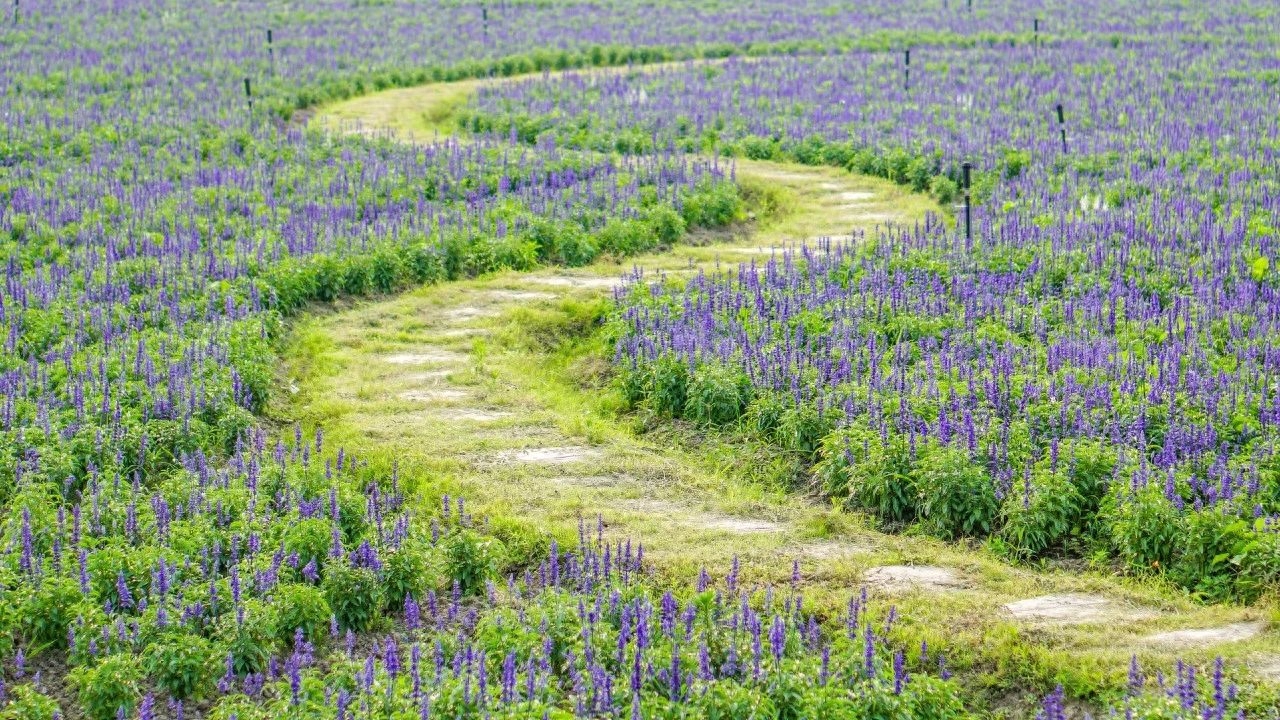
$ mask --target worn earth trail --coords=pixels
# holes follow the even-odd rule
[[[779,244],[863,232],[874,238],[877,224],[917,222],[937,206],[886,182],[825,168],[738,160],[735,174],[742,183],[780,187],[789,211],[734,237],[681,245],[670,252],[576,269],[510,273],[436,286],[311,317],[296,324],[282,373],[297,390],[278,414],[323,428],[337,443],[394,456],[403,464],[437,475],[447,486],[483,509],[529,519],[568,538],[575,535],[580,517],[601,517],[611,533],[640,541],[660,572],[687,582],[702,568],[722,576],[737,555],[745,575],[759,582],[788,583],[796,560],[811,596],[835,605],[861,586],[894,599],[912,632],[977,664],[1007,661],[1011,654],[1046,677],[1095,672],[1122,673],[1132,653],[1150,661],[1207,660],[1220,654],[1263,677],[1280,675],[1280,635],[1262,610],[1198,605],[1171,591],[1094,572],[1012,568],[984,552],[908,535],[885,535],[866,528],[857,517],[738,478],[724,448],[710,441],[702,448],[636,432],[596,387],[604,359],[530,345],[522,327],[611,295],[621,276],[637,266],[651,276],[698,271],[769,256]],[[361,119],[409,138],[415,129],[447,129],[449,116],[479,84],[469,82],[361,97],[320,112],[313,125]]]

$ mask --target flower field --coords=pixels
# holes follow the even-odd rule
[[[787,586],[744,581],[735,563],[675,581],[644,557],[644,538],[615,537],[598,521],[581,521],[576,538],[466,504],[445,482],[281,421],[280,346],[295,319],[346,302],[505,271],[622,261],[747,221],[749,200],[734,182],[734,157],[839,166],[956,203],[965,161],[975,166],[973,239],[949,218],[797,247],[731,272],[652,286],[638,273],[612,316],[620,383],[633,406],[754,437],[805,460],[823,493],[898,530],[913,524],[944,538],[979,537],[1010,560],[1079,556],[1136,575],[1162,575],[1206,601],[1266,602],[1280,583],[1276,235],[1280,222],[1277,18],[1266,9],[1227,3],[1186,9],[1044,3],[1034,15],[1055,34],[1032,35],[1028,10],[1013,3],[939,12],[937,2],[620,2],[284,1],[21,0],[0,25],[0,248],[5,266],[0,315],[0,720],[538,718],[961,718],[982,716],[942,652],[906,641],[893,603],[847,587],[839,614],[808,604],[798,563]],[[378,133],[322,134],[302,122],[317,105],[386,88],[544,72],[484,88],[455,118],[468,137],[410,145]],[[1145,668],[1135,657],[1126,691],[1089,698],[1097,708],[1148,718],[1272,717],[1224,668]],[[1072,698],[1037,687],[1044,701],[1026,713],[1053,720],[1072,712]],[[632,64],[628,73],[549,72]],[[1052,113],[1066,106],[1065,137]]]
[[[584,86],[573,78],[549,87],[525,82],[505,97],[484,96],[479,113],[519,97],[545,116],[564,116],[554,131],[566,142],[593,146],[616,133],[622,116],[640,116],[636,135],[653,143],[848,166],[955,199],[962,161],[978,167],[974,235],[966,238],[962,220],[881,229],[875,236],[817,243],[741,267],[737,273],[631,293],[623,303],[618,351],[633,402],[707,425],[736,427],[811,459],[822,492],[895,526],[916,522],[940,537],[986,537],[1013,556],[1105,555],[1131,573],[1159,572],[1207,598],[1258,598],[1280,583],[1280,476],[1276,448],[1276,331],[1277,121],[1269,107],[1278,86],[1273,54],[1246,41],[1193,50],[1171,40],[1098,47],[1069,41],[1042,48],[919,51],[912,87],[892,86],[894,62],[880,55],[869,65],[844,56],[737,61],[718,69],[693,67]],[[1064,135],[1053,112],[1059,102],[1070,109]]]

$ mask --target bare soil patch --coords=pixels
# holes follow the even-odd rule
[[[485,292],[485,296],[494,300],[501,301],[510,301],[523,302],[552,299],[556,297],[554,293],[531,291],[501,290],[491,290]]]
[[[554,275],[550,276],[532,276],[527,279],[533,283],[550,286],[587,289],[604,288],[613,288],[623,284],[623,280],[619,278],[592,276],[588,277],[580,276]]]
[[[826,541],[804,545],[802,551],[805,555],[812,558],[826,560],[873,552],[872,548],[848,542]]]
[[[466,356],[457,352],[436,349],[399,353],[383,356],[383,362],[394,365],[422,365],[458,363],[464,361]]]
[[[470,398],[470,393],[464,390],[449,388],[426,390],[411,390],[400,393],[399,398],[407,400],[421,402],[437,403],[444,402],[454,402]]]
[[[600,451],[591,448],[578,446],[532,448],[503,452],[498,455],[498,459],[505,461],[530,464],[565,464],[584,461],[601,457]]]
[[[1265,628],[1265,623],[1259,621],[1234,623],[1228,625],[1212,628],[1186,629],[1159,633],[1148,636],[1143,640],[1149,644],[1176,647],[1196,647],[1248,640],[1260,634]]]
[[[558,485],[597,488],[615,487],[622,483],[622,479],[616,476],[602,475],[567,475],[551,478],[550,481]]]
[[[838,196],[841,200],[849,202],[864,202],[872,199],[875,197],[874,193],[862,191],[845,191],[838,193]]]
[[[433,413],[438,417],[445,420],[475,422],[492,422],[512,417],[512,413],[501,411],[496,411],[471,408],[446,408]]]
[[[916,589],[933,592],[960,589],[966,587],[966,583],[953,569],[934,566],[909,566],[897,565],[875,567],[868,570],[864,577],[866,583],[889,591]]]
[[[1047,595],[1009,603],[1003,607],[1016,619],[1060,622],[1065,623],[1086,623],[1112,619],[1134,619],[1151,616],[1149,612],[1137,609],[1124,607],[1100,595],[1077,593],[1067,594]]]

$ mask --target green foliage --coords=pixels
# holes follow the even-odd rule
[[[287,529],[284,536],[285,553],[292,554],[296,553],[298,557],[298,567],[301,568],[312,562],[319,568],[323,567],[332,544],[332,535],[330,523],[327,519],[309,518],[299,521]]]
[[[1172,579],[1210,601],[1222,601],[1230,598],[1234,590],[1234,577],[1248,558],[1250,551],[1261,542],[1254,537],[1253,523],[1216,509],[1187,513],[1181,532],[1178,536],[1175,554],[1170,573]]]
[[[226,616],[221,619],[217,635],[220,642],[220,656],[230,655],[232,659],[232,670],[239,675],[263,672],[268,666],[269,659],[275,650],[275,628],[271,612],[263,603],[257,600],[247,601],[242,623],[232,616]]]
[[[268,716],[267,712],[260,703],[242,694],[234,694],[223,697],[213,706],[208,716],[209,720],[265,720]]]
[[[551,536],[546,528],[536,524],[510,517],[499,515],[488,518],[486,533],[496,539],[501,547],[499,563],[500,574],[511,574],[537,564],[547,557],[550,549]]]
[[[588,233],[575,223],[559,223],[543,218],[536,218],[526,233],[536,248],[537,256],[541,262],[563,264],[570,267],[576,267],[588,264],[594,260],[598,252],[595,242]]]
[[[735,186],[725,183],[703,185],[696,190],[683,196],[683,206],[681,212],[685,225],[692,227],[703,227],[712,228],[726,226],[739,219],[743,213],[742,201]]]
[[[992,531],[999,507],[992,482],[986,471],[971,459],[967,451],[952,447],[945,447],[932,450],[918,459],[915,472],[915,485],[919,489],[921,522],[928,532],[944,539],[984,536]]]
[[[1169,567],[1183,529],[1184,518],[1164,496],[1160,488],[1150,486],[1132,495],[1123,490],[1110,498],[1110,507],[1106,508],[1112,546],[1117,556],[1131,572],[1164,572]]]
[[[647,366],[646,390],[645,395],[650,410],[658,414],[679,417],[685,406],[689,381],[689,368],[684,362],[673,356],[666,356]]]
[[[40,692],[32,684],[24,684],[6,688],[9,695],[8,702],[0,712],[0,720],[54,720],[58,717],[62,717],[61,708],[56,700]]]
[[[370,569],[352,567],[345,563],[331,565],[326,572],[322,587],[326,599],[341,628],[362,632],[370,629],[384,608],[383,588],[378,576]]]
[[[33,645],[60,648],[66,647],[68,635],[67,630],[76,613],[75,608],[83,599],[78,584],[70,578],[53,578],[47,579],[33,591],[24,604],[19,617],[22,632],[28,643]]]
[[[149,646],[144,657],[144,665],[147,674],[159,689],[180,700],[203,696],[211,685],[214,674],[219,666],[212,644],[199,636],[184,634],[169,634]]]
[[[853,505],[871,512],[884,521],[900,524],[916,519],[924,490],[918,487],[915,472],[915,463],[907,440],[897,435],[888,445],[880,444],[878,437],[875,445],[869,445],[867,457],[850,468],[850,499]]]
[[[757,689],[735,684],[717,683],[698,699],[696,706],[698,716],[712,720],[760,720],[777,717],[777,711],[770,699]]]
[[[452,533],[444,542],[445,557],[447,572],[451,580],[456,583],[464,594],[478,594],[484,591],[488,582],[493,576],[504,553],[503,545],[494,538],[486,537],[472,530],[463,528]]]
[[[131,715],[140,697],[140,689],[143,673],[139,660],[131,654],[116,654],[105,658],[96,666],[76,668],[69,676],[77,690],[80,703],[90,720],[115,720],[122,709],[126,716]]]
[[[324,593],[312,586],[301,584],[286,584],[276,588],[271,605],[273,616],[273,625],[277,642],[284,647],[292,646],[296,633],[300,628],[305,639],[314,643],[322,639],[327,629],[332,613]]]
[[[390,610],[400,610],[404,605],[406,597],[423,598],[433,579],[433,575],[428,566],[427,548],[414,541],[406,541],[398,548],[384,555],[382,580],[387,605]]]
[[[835,419],[830,411],[824,412],[807,403],[793,404],[782,412],[773,434],[775,441],[783,448],[809,459],[815,458],[821,446],[822,440],[833,428]]]
[[[744,420],[744,424],[748,431],[755,436],[762,439],[771,439],[781,424],[784,415],[789,407],[789,399],[776,392],[759,392],[749,406]]]
[[[657,239],[652,230],[646,223],[636,219],[611,219],[597,234],[598,243],[601,251],[618,256],[629,256],[650,250],[656,246]]]
[[[740,371],[720,364],[705,364],[694,371],[687,384],[683,416],[691,421],[704,426],[725,426],[738,420],[750,402],[753,394],[750,380]]]
[[[1046,551],[1064,542],[1079,525],[1084,499],[1076,488],[1063,474],[1041,469],[1035,473],[1028,488],[1016,489],[1005,499],[1003,510],[1005,522],[1000,534],[1017,555],[1026,558],[1038,557]]]
[[[673,208],[667,205],[655,204],[643,209],[642,217],[655,239],[658,246],[671,246],[678,242],[684,235],[686,231],[686,222],[684,217]],[[730,220],[726,219],[721,224],[726,224]]]

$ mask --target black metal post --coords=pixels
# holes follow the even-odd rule
[[[1033,22],[1033,48],[1038,50],[1039,42],[1038,33],[1039,35],[1039,19],[1034,17]]]
[[[481,4],[482,15],[483,31],[486,39],[488,35],[488,15],[487,6]]]
[[[273,77],[275,73],[273,43],[273,32],[271,28],[266,29],[267,47],[270,67]]]
[[[253,111],[253,100],[250,77],[244,77],[243,82],[249,111],[251,115]]]
[[[964,204],[965,228],[965,234],[967,243],[971,243],[972,239],[971,216],[971,163],[967,162],[962,164],[963,174]]]
[[[20,5],[20,0],[13,0],[13,14],[12,21],[14,26],[18,26],[17,25],[19,21]]]
[[[1068,154],[1068,149],[1065,131],[1065,125],[1063,105],[1061,104],[1057,104],[1056,109],[1060,132],[1062,151],[1064,154]]]
[[[905,63],[904,64],[904,90],[909,90],[910,84],[910,49],[906,49],[904,52]]]

